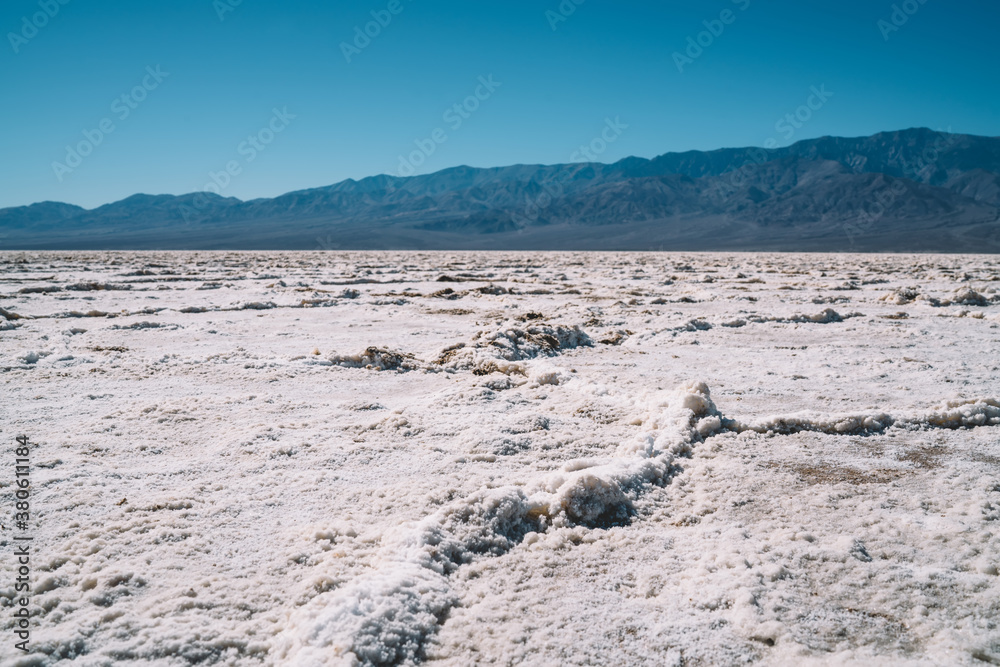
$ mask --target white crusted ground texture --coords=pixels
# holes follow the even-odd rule
[[[1000,665],[1000,259],[986,256],[519,253],[32,253],[0,252],[0,446],[9,464],[0,482],[3,517],[12,512],[14,437],[28,434],[32,444],[33,652],[26,657],[13,647],[14,523],[7,517],[0,532],[0,663],[14,665],[648,665],[823,664]]]

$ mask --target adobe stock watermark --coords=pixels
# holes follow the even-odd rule
[[[329,234],[324,237],[316,237],[317,246],[314,250],[332,251],[341,249],[341,245],[333,235]]]
[[[542,213],[547,209],[560,197],[565,193],[564,181],[573,177],[562,170],[559,177],[545,181],[540,184],[542,191],[533,197],[526,195],[523,213],[515,212],[511,215],[513,222],[521,228],[537,222]],[[570,162],[594,162],[614,143],[620,138],[629,125],[622,122],[617,115],[614,119],[606,118],[604,126],[599,134],[590,141],[582,145],[569,156]]]
[[[809,88],[810,93],[803,104],[778,119],[774,126],[775,131],[779,133],[785,142],[791,141],[798,130],[802,129],[825,104],[834,96],[833,92],[828,90],[825,84]],[[722,196],[728,197],[743,186],[753,170],[771,159],[768,152],[780,147],[778,138],[773,136],[764,141],[763,148],[752,148],[747,151],[747,160],[737,169],[727,172],[727,178],[716,183],[716,191]]]
[[[359,25],[355,25],[353,38],[351,42],[342,41],[339,46],[347,63],[351,63],[354,56],[359,55],[392,23],[394,17],[402,13],[405,8],[402,0],[389,0],[385,8],[380,10],[372,10],[370,14],[373,20],[366,22],[363,27]]]
[[[738,14],[731,9],[727,8],[721,11],[717,19],[707,20],[702,22],[706,29],[687,37],[687,46],[684,52],[675,51],[672,55],[675,64],[679,72],[683,74],[685,66],[692,64],[704,54],[705,50],[712,46],[725,32],[726,26],[731,25],[737,20]],[[730,0],[741,11],[745,11],[751,6],[751,0]]]
[[[70,0],[39,0],[38,5],[41,9],[30,16],[22,16],[20,29],[17,33],[8,31],[7,37],[15,54],[19,53],[21,47],[25,45],[38,34],[39,30],[45,27],[59,12],[61,7],[69,4]]]
[[[453,105],[445,110],[442,115],[442,119],[453,132],[458,130],[480,107],[482,103],[489,99],[503,83],[495,81],[492,74],[478,77],[478,84],[472,94],[460,102]],[[415,150],[410,151],[407,155],[399,155],[399,164],[396,171],[398,176],[403,177],[412,176],[440,146],[449,140],[449,136],[444,128],[438,127],[433,130],[427,138],[414,140]]]
[[[905,0],[901,3],[891,5],[892,11],[888,19],[879,19],[876,24],[883,37],[884,41],[888,42],[891,34],[898,31],[909,21],[910,17],[914,15],[918,12],[922,5],[926,4],[927,0]]]
[[[15,448],[13,494],[15,500],[12,512],[15,526],[20,533],[14,534],[12,547],[15,567],[10,570],[15,574],[11,604],[16,609],[12,614],[14,622],[13,627],[15,638],[22,641],[14,643],[14,647],[24,653],[30,653],[31,620],[32,592],[31,584],[32,564],[37,557],[33,548],[32,517],[37,517],[37,512],[32,511],[31,455],[32,444],[27,436],[21,435],[16,438],[17,447]]]
[[[546,10],[545,16],[552,30],[556,31],[561,23],[566,22],[576,11],[578,6],[582,5],[587,0],[562,0],[555,10]]]
[[[95,128],[82,130],[83,139],[75,144],[66,146],[66,155],[63,162],[55,161],[52,164],[53,171],[59,182],[81,165],[86,157],[93,153],[97,146],[101,145],[106,137],[114,132],[117,128],[112,117],[105,117],[98,122]],[[125,121],[140,104],[147,99],[148,94],[157,88],[169,76],[169,72],[162,72],[160,64],[155,67],[146,66],[146,74],[138,85],[117,97],[111,102],[110,111],[121,121]]]
[[[629,126],[620,121],[620,117],[616,116],[614,120],[606,118],[604,127],[598,136],[594,137],[589,143],[580,146],[578,150],[570,155],[570,162],[594,162],[606,151],[610,144],[615,143]]]
[[[273,108],[271,117],[267,123],[256,132],[249,135],[235,147],[236,153],[243,159],[230,159],[220,171],[208,171],[209,179],[192,200],[191,205],[181,204],[179,208],[185,222],[189,223],[201,212],[210,206],[211,202],[205,193],[220,195],[232,182],[233,178],[243,173],[244,166],[253,162],[297,116],[288,112],[287,106],[281,109]]]
[[[872,205],[860,212],[856,221],[844,223],[843,228],[853,247],[855,243],[855,237],[868,231],[887,213],[890,206],[907,193],[907,188],[902,179],[897,178],[876,193]],[[923,150],[914,163],[903,160],[904,179],[916,180],[929,179],[942,152],[953,146],[960,141],[960,135],[951,134],[951,127],[946,129],[947,135],[938,137],[934,143]]]
[[[794,112],[787,114],[775,124],[775,130],[783,135],[784,141],[791,141],[797,131],[812,119],[814,113],[819,111],[834,94],[826,89],[825,83],[817,87],[813,85],[810,89],[811,93],[804,104],[799,106]],[[764,147],[770,149],[777,147],[777,143],[773,138],[765,141]]]
[[[224,21],[226,14],[233,12],[235,8],[242,4],[243,0],[213,0],[212,5],[215,10],[220,22]]]

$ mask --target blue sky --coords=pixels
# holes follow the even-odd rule
[[[1000,24],[1000,3],[933,0],[899,2],[859,1],[724,0],[680,2],[626,2],[565,0],[446,2],[431,0],[373,0],[359,1],[173,0],[169,3],[76,0],[5,0],[0,9],[0,88],[4,96],[0,142],[0,208],[53,199],[91,208],[138,192],[179,194],[207,188],[246,200],[382,173],[423,173],[463,164],[479,167],[579,160],[578,150],[604,134],[614,138],[595,158],[608,163],[629,155],[649,157],[673,151],[791,142],[824,135],[856,136],[916,126],[1000,136],[1000,79],[995,31]],[[796,124],[779,120],[798,111]],[[620,128],[607,135],[609,120]]]

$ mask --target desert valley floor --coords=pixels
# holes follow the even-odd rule
[[[7,665],[689,665],[784,664],[997,665],[1000,657],[1000,258],[994,256],[610,253],[232,252],[112,253],[0,252],[0,514],[0,663]],[[14,447],[23,433],[31,444],[32,654],[14,649]]]

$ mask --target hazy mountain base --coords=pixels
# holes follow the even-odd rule
[[[229,250],[492,250],[735,251],[870,252],[971,252],[1000,253],[1000,223],[957,224],[953,221],[884,220],[843,223],[819,222],[762,226],[756,223],[722,217],[707,218],[690,216],[676,219],[594,226],[559,224],[528,227],[514,231],[483,233],[418,229],[406,226],[336,223],[320,220],[237,225],[205,224],[109,231],[89,230],[84,233],[25,230],[0,236],[0,248],[124,250],[133,249],[185,250],[190,248]]]
[[[1000,260],[992,257],[611,253],[219,253],[0,253],[0,374],[4,438],[25,432],[32,440],[34,655],[20,662],[11,642],[0,643],[0,663],[18,665],[359,664],[606,664],[641,665],[830,664],[978,665],[1000,662],[998,371],[1000,364]],[[13,559],[0,559],[0,601],[13,598]],[[0,488],[0,503],[11,506],[13,487]]]

